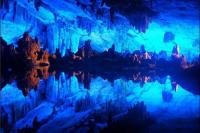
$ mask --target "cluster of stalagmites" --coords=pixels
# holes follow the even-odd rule
[[[144,67],[155,68],[153,67],[159,66],[159,64],[167,63],[170,65],[175,65],[178,67],[188,67],[192,65],[186,61],[186,59],[184,55],[180,55],[180,53],[178,45],[176,43],[172,51],[171,57],[171,61],[167,61],[166,58],[167,58],[167,54],[165,51],[161,51],[159,54],[151,52],[147,52],[145,49],[144,45],[142,45],[140,50],[137,50],[132,53],[127,52],[123,54],[119,53],[115,51],[115,46],[113,43],[112,47],[105,51],[101,53],[99,53],[93,50],[92,49],[90,45],[90,41],[86,41],[84,46],[80,48],[79,49],[77,53],[73,53],[69,50],[66,56],[61,59],[58,64],[63,63],[72,67],[78,64],[80,67],[80,65],[84,66],[87,64],[91,64],[86,66],[90,68],[90,65],[96,65],[96,68],[101,67],[108,67],[112,66],[112,69],[119,68],[119,69],[123,69],[134,68],[143,66]],[[56,52],[57,57],[59,57],[57,53]]]
[[[26,31],[21,39],[19,39],[17,43],[18,47],[15,48],[13,44],[9,45],[1,38],[0,42],[1,46],[1,71],[4,78],[1,78],[2,85],[6,84],[11,79],[7,75],[11,75],[8,73],[15,73],[15,76],[19,74],[24,78],[20,78],[19,82],[19,87],[25,89],[24,94],[28,94],[29,88],[37,88],[40,79],[47,79],[50,73],[50,75],[56,70],[66,70],[73,75],[77,76],[80,81],[83,82],[86,88],[89,88],[90,77],[88,73],[92,73],[95,75],[102,75],[104,78],[104,72],[116,71],[122,73],[128,71],[136,70],[141,70],[144,68],[151,68],[159,67],[160,63],[162,68],[168,68],[169,65],[174,67],[172,69],[177,70],[174,66],[180,67],[185,66],[187,67],[191,65],[186,61],[184,56],[180,54],[179,48],[177,44],[173,48],[171,57],[172,59],[171,61],[167,61],[160,58],[162,56],[166,54],[163,51],[158,54],[149,52],[146,51],[144,46],[142,45],[140,50],[137,50],[132,53],[122,54],[115,51],[115,45],[112,45],[112,47],[106,51],[99,53],[93,50],[90,45],[90,40],[86,41],[84,46],[80,48],[77,53],[74,53],[69,49],[66,55],[62,58],[58,48],[55,54],[49,54],[47,50],[40,49],[40,44],[37,38],[33,39]],[[135,76],[131,75],[133,81],[141,81],[146,82],[150,81],[149,77],[144,77],[142,78],[136,74]],[[24,70],[24,67],[28,69]]]
[[[3,67],[9,68],[13,68],[13,66],[18,67],[22,66],[25,67],[41,66],[45,66],[49,65],[49,59],[51,56],[48,52],[47,50],[44,50],[40,48],[40,44],[38,39],[37,38],[33,39],[27,32],[25,32],[22,38],[19,39],[17,43],[18,47],[14,47],[14,45],[13,44],[7,45],[7,44],[1,37],[1,51],[2,61]]]
[[[160,57],[164,56],[167,57],[167,54],[163,51],[158,54],[149,52],[146,51],[144,46],[142,45],[140,50],[137,50],[132,53],[122,54],[115,51],[115,45],[113,44],[111,48],[106,51],[99,53],[93,50],[90,45],[90,40],[86,41],[84,46],[80,48],[77,53],[72,53],[70,49],[68,50],[67,54],[62,58],[58,48],[55,54],[49,54],[47,50],[40,49],[40,44],[37,38],[33,39],[26,31],[21,39],[19,39],[17,43],[18,47],[15,48],[13,44],[9,45],[1,38],[1,54],[3,62],[2,63],[8,68],[13,66],[17,67],[24,66],[28,66],[29,68],[35,66],[39,66],[58,65],[62,64],[66,66],[73,66],[77,64],[89,67],[91,64],[95,64],[99,66],[102,64],[109,66],[114,64],[114,67],[127,67],[132,66],[130,67],[145,65],[145,66],[156,65],[156,63],[159,63]],[[186,66],[188,65],[184,55],[180,55],[179,48],[176,43],[172,51],[172,61],[177,62],[179,65]]]
[[[23,38],[19,39],[18,44],[18,50],[21,55],[21,57],[26,58],[24,59],[30,60],[32,64],[37,65],[44,64],[48,65],[49,63],[48,59],[50,55],[49,54],[47,50],[44,50],[40,49],[40,44],[37,38],[33,39],[30,37],[28,33],[24,33],[24,34]]]

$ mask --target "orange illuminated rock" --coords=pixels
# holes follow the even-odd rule
[[[44,50],[43,51],[40,47],[40,44],[37,38],[34,39],[30,37],[30,36],[26,31],[21,39],[19,39],[18,44],[18,50],[17,48],[20,58],[23,60],[29,60],[34,66],[43,64],[48,65],[49,65],[49,55],[48,51]]]

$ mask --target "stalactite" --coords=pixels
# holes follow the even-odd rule
[[[13,16],[13,21],[15,21],[16,11],[17,6],[16,8],[17,5],[17,1],[15,0],[14,3]]]

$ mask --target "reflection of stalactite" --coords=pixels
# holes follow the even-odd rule
[[[75,106],[75,111],[77,112],[84,111],[88,109],[90,109],[88,108],[92,106],[92,100],[89,94],[87,93],[85,97],[85,98],[80,99],[76,101]]]
[[[146,109],[146,107],[143,102],[142,102],[134,105],[132,109],[131,107],[128,111],[128,113],[121,117],[117,120],[113,121],[114,120],[109,120],[111,121],[108,126],[109,127],[104,128],[102,132],[142,132],[147,131],[148,127],[153,124],[154,120],[153,119],[149,114]]]

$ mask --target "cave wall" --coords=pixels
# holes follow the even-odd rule
[[[134,14],[128,17],[118,11],[114,15],[114,22],[111,22],[110,7],[105,4],[101,5],[102,1],[98,0],[92,7],[89,0],[86,1],[82,0],[58,0],[41,0],[39,8],[34,4],[40,0],[9,0],[3,3],[1,10],[1,36],[9,43],[16,43],[16,41],[25,31],[29,31],[32,37],[37,36],[41,42],[41,46],[46,49],[51,53],[55,52],[56,48],[59,48],[62,56],[64,56],[69,48],[73,53],[77,52],[78,48],[82,46],[86,40],[91,40],[91,45],[94,50],[101,52],[108,49],[114,44],[116,48],[116,51],[121,53],[132,52],[139,49],[141,45],[145,45],[146,50],[158,53],[163,50],[167,53],[167,57],[170,57],[172,49],[175,43],[179,45],[181,50],[181,54],[184,54],[189,61],[197,60],[199,53],[199,24],[198,15],[199,11],[195,8],[193,4],[181,2],[173,3],[164,3],[167,1],[155,1],[153,9],[159,14],[155,17],[151,17],[141,14]],[[163,42],[164,35],[166,32],[170,32],[175,35],[175,39],[168,42]],[[171,7],[173,11],[167,9]],[[185,13],[185,17],[181,16]],[[167,4],[164,6],[160,5]],[[172,14],[176,12],[173,16]],[[182,7],[180,11],[180,7]]]

